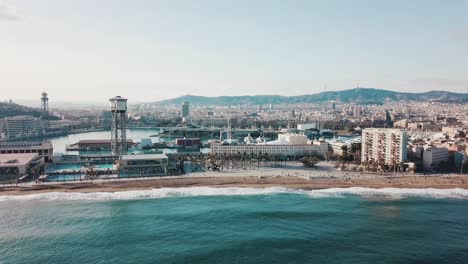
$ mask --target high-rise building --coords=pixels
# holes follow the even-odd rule
[[[389,129],[367,128],[362,131],[362,139],[361,162],[374,162],[380,164],[391,165],[397,165],[407,160],[407,134],[405,130],[399,129]]]
[[[126,119],[127,103],[127,99],[121,97],[117,95],[116,97],[109,99],[110,103],[110,110],[112,115],[111,136],[111,147],[113,155],[122,155],[127,154],[126,128]]]
[[[393,126],[393,122],[394,118],[392,113],[389,110],[385,110],[386,122],[386,124],[388,128],[392,128]]]
[[[411,109],[409,105],[407,105],[407,106],[403,108],[403,114],[405,119],[409,119],[410,117]]]
[[[184,117],[188,117],[189,115],[189,102],[184,102],[182,106],[182,115],[183,119]]]
[[[111,111],[103,111],[101,117],[101,123],[103,127],[107,129],[111,128],[112,120],[112,115]]]

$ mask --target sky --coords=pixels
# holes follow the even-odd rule
[[[44,90],[48,93],[51,101],[85,101],[102,102],[118,94],[136,102],[156,101],[188,94],[209,96],[266,94],[297,95],[361,87],[371,87],[399,91],[419,92],[433,90],[468,92],[468,0],[409,0],[357,0],[350,1],[278,0],[74,0],[0,0],[0,100],[13,99],[36,100]]]

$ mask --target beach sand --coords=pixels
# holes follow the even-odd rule
[[[240,176],[209,176],[217,173],[211,173],[210,175],[198,176],[191,176],[163,178],[150,178],[134,180],[105,180],[68,183],[36,184],[15,186],[13,185],[0,187],[0,195],[19,195],[48,192],[112,192],[132,190],[142,190],[169,187],[192,187],[197,186],[220,187],[254,187],[258,188],[278,186],[295,189],[304,189],[308,190],[313,189],[358,187],[375,188],[384,188],[388,187],[397,188],[433,188],[442,189],[461,188],[468,189],[468,176],[419,176],[386,177],[376,175],[372,177],[368,175],[364,177],[342,177],[338,178],[328,177],[316,177],[310,178],[299,176],[271,176],[267,177],[249,176],[244,177]]]

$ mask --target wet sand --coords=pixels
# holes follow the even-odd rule
[[[291,176],[251,177],[227,176],[199,177],[193,176],[189,177],[167,178],[155,178],[132,180],[124,180],[112,181],[108,180],[67,183],[39,184],[16,186],[4,186],[0,187],[0,195],[21,195],[48,192],[112,192],[132,190],[142,190],[169,187],[192,187],[196,186],[219,187],[254,187],[258,188],[278,186],[295,189],[304,189],[308,190],[313,189],[340,188],[356,187],[379,188],[429,188],[444,189],[461,188],[468,189],[468,176],[433,176],[427,177],[419,176],[387,177],[377,176],[373,177],[357,178],[332,178],[328,177],[324,178],[308,178]]]

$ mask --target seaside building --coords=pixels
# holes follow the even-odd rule
[[[423,151],[423,157],[424,167],[425,169],[429,169],[438,164],[442,162],[448,161],[449,157],[448,149],[444,147],[440,147],[430,146]]]
[[[232,155],[242,153],[240,154],[255,155],[265,154],[272,155],[279,155],[289,157],[307,156],[315,154],[324,155],[328,150],[328,143],[322,140],[311,142],[305,135],[299,134],[288,133],[284,134],[278,134],[278,140],[262,143],[256,143],[262,140],[252,140],[248,139],[243,141],[248,144],[227,144],[223,142],[217,142],[211,143],[211,153],[219,155]]]
[[[0,139],[10,140],[13,139],[19,139],[35,137],[43,136],[45,133],[44,123],[41,119],[30,116],[15,116],[13,117],[7,117],[0,121]]]
[[[0,180],[6,180],[17,179],[20,177],[25,176],[39,166],[43,164],[43,158],[36,153],[24,153],[22,154],[0,154]]]
[[[119,177],[130,177],[153,176],[158,176],[167,175],[168,169],[168,158],[165,154],[161,153],[159,154],[149,154],[127,155],[122,155],[117,162],[117,168],[119,172]]]
[[[68,151],[92,150],[111,150],[112,146],[112,140],[81,140],[76,143],[69,146],[67,148]],[[126,150],[134,145],[134,143],[131,139],[127,139],[126,142]]]
[[[30,154],[30,153],[39,155],[39,157],[43,157],[46,162],[49,162],[53,160],[53,148],[52,144],[49,140],[48,142],[4,142],[0,143],[0,154]]]
[[[329,142],[330,145],[334,155],[339,156],[343,156],[347,151],[348,147],[348,143],[339,141],[332,141],[334,142]]]
[[[329,140],[327,140],[334,155],[338,156],[342,156],[349,151],[351,151],[353,147],[353,145],[361,145],[361,137],[357,136],[359,137],[351,137],[347,138],[343,137],[334,138]],[[355,129],[360,129],[359,127]]]
[[[395,129],[365,128],[367,129],[362,130],[362,140],[361,161],[364,162],[371,162],[370,161],[392,166],[398,164],[407,160],[407,134],[405,130]]]

